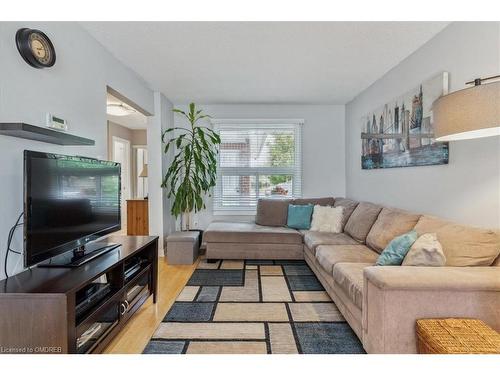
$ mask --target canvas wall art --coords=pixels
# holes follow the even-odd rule
[[[448,142],[435,142],[431,108],[433,102],[439,97],[448,93],[448,72],[443,72],[390,102],[378,109],[369,113],[363,118],[361,138],[362,142],[362,150],[361,163],[363,169],[372,169],[447,164],[449,155]]]

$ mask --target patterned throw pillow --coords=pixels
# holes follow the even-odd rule
[[[311,222],[311,218],[313,211],[314,206],[312,204],[302,205],[295,205],[289,204],[288,209],[287,226],[291,228],[298,229],[304,229],[306,230],[310,228]]]
[[[440,242],[438,241],[436,233],[425,233],[418,238],[411,247],[404,259],[402,265],[405,266],[444,266],[447,261]]]
[[[314,208],[310,230],[313,231],[325,232],[336,233],[341,233],[342,231],[343,207],[328,207],[317,205],[315,205]]]
[[[379,256],[375,265],[382,266],[397,265],[401,265],[410,248],[417,239],[418,236],[416,231],[413,230],[402,235],[396,237],[392,240],[389,243]]]

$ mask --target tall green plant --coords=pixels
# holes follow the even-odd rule
[[[201,109],[197,110],[195,103],[190,103],[188,113],[178,109],[172,110],[184,116],[190,122],[190,128],[173,127],[163,131],[162,140],[165,154],[175,145],[174,158],[164,178],[161,186],[167,190],[167,197],[172,198],[171,213],[176,217],[182,214],[187,214],[189,230],[189,215],[192,211],[197,212],[205,208],[204,197],[216,183],[217,175],[217,156],[220,137],[215,131],[205,126],[200,126],[196,124],[201,119],[211,117],[203,113]],[[168,139],[168,135],[173,135],[175,130],[175,135]]]

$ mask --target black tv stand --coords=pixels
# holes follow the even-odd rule
[[[52,258],[49,261],[39,264],[38,267],[54,267],[69,268],[78,267],[120,246],[118,243],[100,242],[95,241],[87,244],[76,249],[71,253],[64,254],[60,256]]]

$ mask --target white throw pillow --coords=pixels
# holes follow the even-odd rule
[[[314,231],[336,233],[341,233],[342,229],[343,207],[335,207],[315,205],[313,212],[311,225],[310,230]]]
[[[420,236],[413,244],[402,262],[402,266],[444,266],[446,262],[446,258],[441,245],[437,238],[437,233],[425,233]]]

